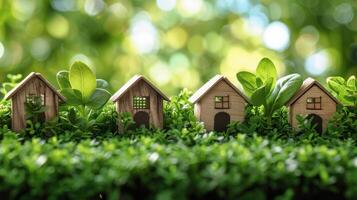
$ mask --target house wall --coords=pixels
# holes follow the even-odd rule
[[[317,86],[315,84],[296,101],[291,105],[289,109],[290,113],[289,112],[290,122],[293,127],[297,128],[298,123],[296,119],[296,115],[303,115],[316,114],[320,116],[322,118],[323,122],[323,130],[326,130],[328,121],[333,115],[336,111],[336,103],[322,90]],[[321,95],[321,110],[307,110],[306,107],[306,101],[308,97],[320,97]]]
[[[218,83],[209,91],[202,98],[195,106],[195,115],[200,121],[204,123],[205,127],[208,131],[212,131],[214,128],[214,118],[217,113],[222,112],[227,112],[230,116],[231,122],[236,121],[243,121],[245,117],[245,110],[246,102],[243,97],[238,94],[235,90],[224,81],[223,80]],[[230,105],[230,109],[215,109],[214,100],[215,96],[228,96],[229,96]]]
[[[20,89],[17,92],[12,98],[12,129],[15,131],[20,131],[26,127],[26,117],[25,106],[26,96],[31,94],[35,95],[39,95],[43,94],[45,97],[45,101],[44,103],[46,107],[45,116],[45,120],[49,120],[57,116],[58,110],[58,96],[39,78],[36,77],[31,80],[24,86]]]
[[[128,112],[132,114],[133,117],[137,112],[142,111],[149,113],[150,121],[150,125],[152,125],[157,128],[163,128],[163,100],[162,96],[155,91],[151,86],[141,79],[140,81],[130,88],[116,103],[116,108],[118,113]],[[150,108],[148,109],[133,109],[133,96],[150,96]],[[119,128],[120,130],[120,126],[119,124]]]

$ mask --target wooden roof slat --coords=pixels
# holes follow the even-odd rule
[[[324,86],[314,79],[310,77],[306,79],[305,79],[301,87],[300,88],[295,94],[288,102],[286,105],[287,106],[289,106],[296,102],[302,95],[306,93],[309,89],[315,85],[318,87],[334,101],[338,104],[341,104],[338,99],[331,94]]]
[[[46,79],[39,73],[33,72],[30,73],[30,74],[19,83],[18,84],[18,85],[11,90],[5,95],[5,99],[7,100],[9,99],[14,95],[22,88],[33,78],[38,78],[43,81],[46,85],[47,86],[63,101],[65,101],[65,97],[59,93],[55,87]]]
[[[110,100],[114,102],[116,101],[123,95],[132,87],[141,80],[142,80],[148,84],[151,87],[167,101],[169,101],[169,98],[154,85],[147,79],[144,76],[140,75],[135,75],[121,87],[110,99]]]
[[[224,81],[239,95],[247,102],[250,103],[249,99],[230,81],[224,76],[220,75],[216,75],[207,82],[192,95],[189,99],[189,100],[191,103],[195,103],[198,101],[208,93],[215,85],[221,81]]]

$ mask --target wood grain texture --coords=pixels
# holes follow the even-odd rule
[[[289,120],[291,124],[294,128],[297,128],[298,124],[296,117],[297,115],[301,115],[306,116],[304,115],[314,114],[318,115],[322,118],[323,122],[323,131],[325,131],[327,127],[328,120],[330,120],[333,115],[336,111],[336,107],[337,105],[336,103],[326,92],[316,85],[314,85],[303,94],[290,105],[289,110]],[[306,109],[306,101],[308,97],[320,97],[321,95],[321,110],[310,110]]]
[[[227,84],[227,82],[222,80],[210,89],[210,91],[206,92],[205,96],[199,101],[195,107],[195,114],[198,119],[204,123],[205,127],[208,131],[212,131],[214,128],[214,118],[217,113],[221,112],[225,112],[229,114],[231,121],[243,121],[245,117],[245,107],[247,103],[245,99],[234,90],[231,86]],[[215,109],[214,102],[215,96],[229,96],[230,104],[228,109]]]
[[[144,80],[140,80],[123,94],[121,96],[116,103],[116,108],[118,113],[126,112],[130,113],[134,116],[136,112],[143,111],[148,113],[150,118],[150,125],[157,128],[163,128],[163,97]],[[150,105],[149,109],[133,109],[133,96],[150,96]],[[118,127],[121,132],[122,130],[122,125],[119,124]]]
[[[12,101],[12,129],[15,131],[20,131],[26,127],[26,118],[25,103],[27,95],[44,95],[44,105],[46,106],[45,117],[46,121],[51,119],[57,116],[58,112],[58,103],[59,99],[57,94],[42,80],[35,76],[29,80],[28,80],[26,84],[16,91],[16,93],[11,97]]]

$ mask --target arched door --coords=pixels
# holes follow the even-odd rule
[[[214,118],[214,130],[218,132],[222,132],[227,130],[227,126],[230,122],[230,115],[225,112],[220,112],[216,114]]]
[[[313,114],[311,114],[307,116],[307,119],[312,119],[311,124],[314,125],[314,124],[316,125],[315,128],[316,131],[321,134],[322,132],[323,127],[322,124],[322,119],[319,115]]]
[[[139,127],[144,126],[145,128],[149,128],[149,115],[148,113],[143,111],[141,111],[137,112],[134,116],[134,120],[136,124],[136,127]]]

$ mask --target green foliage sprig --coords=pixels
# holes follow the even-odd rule
[[[46,106],[43,105],[42,97],[40,96],[33,96],[30,101],[25,102],[26,119],[31,121],[34,123],[40,123],[45,121],[45,117],[44,114],[47,109]]]
[[[75,106],[79,106],[78,108],[81,112],[82,117],[88,118],[88,114],[94,109],[99,109],[103,107],[109,99],[111,95],[107,90],[109,84],[104,80],[100,79],[96,79],[95,75],[87,65],[81,62],[77,61],[71,66],[69,71],[62,71],[58,72],[57,76],[57,80],[59,85],[61,89],[60,91],[63,96],[66,97],[67,104]],[[86,110],[89,109],[89,112]]]
[[[14,74],[9,74],[6,76],[9,80],[9,81],[2,83],[0,89],[0,96],[2,100],[6,94],[18,84],[18,82],[22,79],[22,75],[20,74],[12,75]]]
[[[293,74],[285,76],[277,80],[277,72],[275,66],[272,61],[267,58],[263,58],[259,63],[255,74],[246,71],[238,72],[236,77],[243,87],[244,91],[250,98],[252,104],[256,106],[264,106],[264,112],[270,122],[274,112],[286,104],[289,99],[293,96],[300,87],[303,81],[302,77],[298,74]]]
[[[343,77],[337,76],[333,76],[335,77],[331,77],[327,78],[327,84],[329,88],[332,92],[338,99],[342,103],[348,106],[352,106],[357,107],[357,81],[355,76],[352,76],[347,79],[349,80],[345,80]]]

